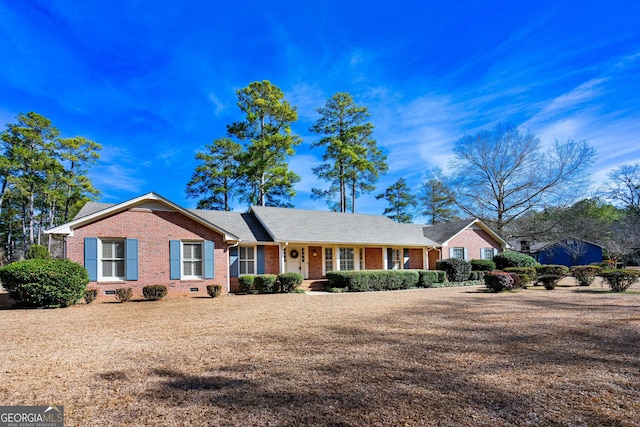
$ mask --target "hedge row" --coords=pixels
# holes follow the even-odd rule
[[[270,274],[254,275],[244,275],[239,277],[238,279],[241,292],[248,293],[275,293],[279,291],[287,293],[295,293],[300,284],[303,282],[303,276],[298,273],[284,273],[277,275]]]
[[[329,282],[328,288],[336,290],[343,290],[355,292],[408,289],[418,287],[423,288],[442,287],[444,283],[448,283],[446,280],[446,274],[444,271],[432,270],[360,270],[358,271],[336,271],[328,272],[326,276]],[[461,284],[452,282],[450,286],[458,286]]]

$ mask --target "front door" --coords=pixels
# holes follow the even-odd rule
[[[286,256],[286,271],[289,272],[298,273],[304,275],[302,267],[303,265],[302,261],[303,257],[303,248],[296,246],[288,246]]]

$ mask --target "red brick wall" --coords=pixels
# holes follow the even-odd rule
[[[207,295],[206,286],[210,284],[222,285],[223,292],[227,292],[228,260],[228,247],[221,234],[207,228],[177,212],[133,208],[76,229],[73,236],[67,236],[67,258],[84,265],[84,237],[134,238],[138,239],[138,268],[139,276],[137,281],[127,281],[90,283],[89,287],[99,288],[99,295],[105,295],[105,290],[111,290],[120,287],[132,287],[135,298],[142,297],[142,287],[152,284],[159,284],[168,286],[168,296],[184,295],[199,296]],[[213,241],[215,246],[214,254],[215,278],[204,280],[170,280],[169,240],[183,240],[186,239]],[[190,288],[199,288],[198,293],[190,292]]]
[[[264,246],[265,266],[265,274],[276,274],[276,275],[280,273],[279,250],[279,246]]]
[[[378,270],[384,268],[383,263],[383,248],[365,248],[365,268],[368,270]]]
[[[422,249],[411,249],[411,248],[408,250],[409,254],[409,269],[424,269],[423,257],[423,253]]]
[[[440,253],[437,249],[433,249],[428,251],[428,269],[431,270],[435,270],[436,268],[436,262],[441,259],[440,258]]]
[[[310,246],[309,249],[308,271],[309,275],[309,279],[318,279],[322,278],[322,270],[323,248],[319,246]],[[315,250],[316,255],[314,258],[313,254]]]
[[[449,242],[447,247],[444,247],[442,256],[445,258],[449,258],[449,248],[454,247],[463,247],[468,249],[469,259],[481,259],[481,248],[487,248],[492,247],[501,250],[501,245],[485,231],[481,229],[468,229],[464,230]]]

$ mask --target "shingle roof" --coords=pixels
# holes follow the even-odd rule
[[[240,238],[244,242],[274,242],[271,237],[253,214],[249,213],[244,213],[229,211],[218,211],[190,209],[191,212],[199,216],[207,221],[217,225],[222,228],[229,231]]]
[[[107,208],[114,206],[114,204],[109,203],[91,202],[87,202],[76,215],[73,220],[78,219],[92,214]]]
[[[476,221],[471,219],[429,226],[417,224],[406,224],[398,223],[384,216],[282,208],[254,206],[249,213],[192,209],[187,210],[207,222],[240,238],[244,242],[286,242],[376,245],[439,246],[447,241]],[[78,213],[73,221],[91,215],[116,205],[107,203],[89,202]]]
[[[476,221],[473,219],[464,220],[446,223],[428,226],[423,227],[424,236],[437,243],[442,244],[450,239]]]
[[[435,244],[430,239],[424,236],[422,231],[423,225],[411,224],[400,224],[384,216],[343,213],[255,206],[250,209],[262,224],[276,241],[285,242],[291,242],[351,244],[376,244],[430,246]]]

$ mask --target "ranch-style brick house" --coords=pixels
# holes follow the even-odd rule
[[[149,193],[118,204],[88,202],[72,221],[46,231],[63,242],[64,256],[85,266],[89,273],[91,287],[97,288],[100,295],[112,295],[118,287],[130,287],[140,296],[145,285],[166,284],[170,295],[206,295],[206,285],[220,284],[225,292],[238,291],[238,277],[247,274],[278,274],[282,272],[299,272],[307,279],[322,279],[328,270],[435,269],[435,262],[443,258],[490,259],[509,245],[481,221],[476,219],[431,226],[412,224],[401,224],[383,216],[255,206],[245,213],[235,212],[186,209],[155,193]]]

